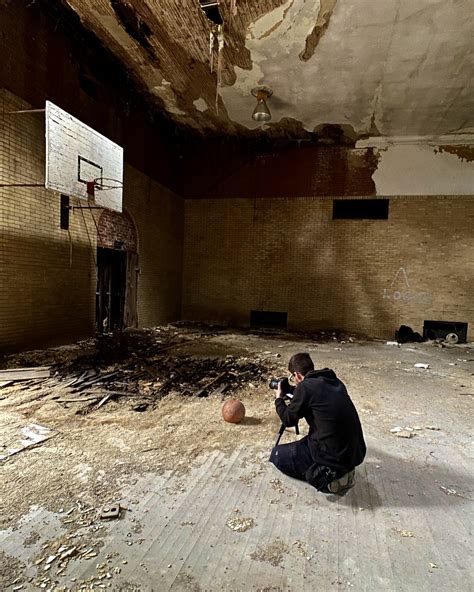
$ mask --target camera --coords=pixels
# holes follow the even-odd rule
[[[293,396],[294,386],[290,385],[288,377],[282,377],[280,378],[272,378],[269,383],[269,389],[277,390],[279,383],[281,386],[282,395],[291,400]]]

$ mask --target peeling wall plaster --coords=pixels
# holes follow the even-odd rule
[[[391,146],[379,152],[379,164],[373,176],[376,188],[376,194],[382,196],[401,196],[420,195],[424,196],[451,195],[474,195],[474,162],[465,162],[456,154],[441,151],[433,146],[415,146],[405,145],[403,146]],[[462,149],[458,145],[455,150]]]
[[[187,114],[176,105],[177,99],[176,95],[173,90],[170,82],[163,79],[160,85],[152,86],[152,92],[161,99],[163,100],[166,105],[167,110],[171,113],[177,115],[185,115]]]

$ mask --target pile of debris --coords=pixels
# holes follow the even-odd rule
[[[26,390],[36,393],[36,399],[46,396],[61,404],[86,403],[77,413],[85,413],[101,407],[109,400],[121,398],[133,398],[135,411],[144,411],[171,392],[184,396],[206,397],[210,395],[224,395],[250,385],[256,386],[267,380],[275,368],[275,361],[265,358],[227,355],[223,357],[206,357],[191,355],[179,351],[180,347],[210,334],[180,335],[177,340],[175,333],[167,339],[157,338],[156,330],[148,330],[98,338],[96,352],[65,362],[59,362],[46,366],[0,370],[0,388],[14,386],[16,391]]]

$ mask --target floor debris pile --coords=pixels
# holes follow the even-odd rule
[[[16,392],[26,390],[36,399],[47,396],[61,404],[84,403],[75,413],[83,414],[100,408],[111,400],[132,399],[135,411],[145,411],[171,392],[185,396],[206,397],[210,395],[224,395],[243,386],[255,386],[267,380],[277,365],[265,356],[237,356],[229,354],[213,357],[186,354],[181,349],[217,334],[210,330],[173,331],[173,325],[154,329],[99,336],[93,348],[89,348],[85,355],[72,356],[68,348],[66,359],[62,359],[62,348],[51,350],[50,366],[19,368],[10,368],[0,371],[0,378],[7,378],[0,383],[2,393],[8,393],[10,387]],[[5,360],[10,365],[19,361],[14,355]],[[33,353],[25,361],[30,363],[36,359]],[[42,361],[45,359],[44,352],[40,352]]]
[[[305,590],[347,588],[388,590],[472,589],[468,567],[470,516],[473,486],[470,462],[473,358],[471,344],[435,348],[431,343],[390,347],[378,342],[337,341],[330,332],[324,341],[261,331],[221,331],[213,327],[171,325],[150,330],[105,336],[79,344],[2,358],[0,367],[12,371],[8,386],[0,386],[0,455],[19,450],[1,462],[3,492],[0,501],[0,589],[72,591],[105,589],[144,592],[151,590]],[[270,377],[284,376],[291,354],[308,350],[319,368],[330,367],[344,379],[362,420],[369,454],[357,471],[356,484],[347,496],[336,500],[314,491],[308,484],[282,476],[267,460],[280,425],[274,404],[275,392],[267,386]],[[235,425],[222,419],[223,398],[238,397],[247,409],[245,420]],[[282,435],[285,443],[297,437],[289,429]],[[413,368],[420,361],[431,364],[429,370]]]

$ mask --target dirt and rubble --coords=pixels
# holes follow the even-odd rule
[[[1,361],[2,368],[50,366],[50,378],[22,381],[0,388],[0,425],[20,428],[30,423],[51,429],[52,437],[14,455],[2,464],[1,529],[17,529],[21,518],[39,506],[59,518],[63,534],[31,557],[32,562],[47,566],[48,557],[56,556],[50,563],[65,565],[73,558],[92,559],[101,545],[103,526],[98,513],[105,505],[121,499],[121,492],[144,474],[171,471],[182,476],[183,489],[190,465],[200,461],[204,452],[218,450],[230,455],[239,446],[244,445],[255,462],[250,462],[249,485],[263,468],[261,451],[270,450],[280,425],[273,406],[274,392],[267,387],[270,377],[285,375],[289,357],[297,351],[310,351],[318,367],[333,367],[347,385],[360,414],[365,431],[373,437],[387,438],[396,435],[395,426],[411,430],[417,437],[406,441],[406,446],[417,441],[465,445],[467,427],[460,422],[453,433],[451,415],[468,416],[473,396],[473,350],[469,343],[446,348],[434,343],[393,347],[382,342],[367,342],[348,335],[296,335],[284,333],[232,331],[210,327],[173,325],[90,340],[75,345],[8,356]],[[239,425],[224,423],[220,407],[228,397],[238,397],[246,406],[246,417]],[[12,564],[12,570],[3,570],[1,583],[14,581],[21,568]],[[443,395],[443,408],[429,402]],[[429,362],[429,368],[416,368],[418,362]],[[284,486],[275,478],[273,488]],[[106,567],[102,579],[108,579]]]

